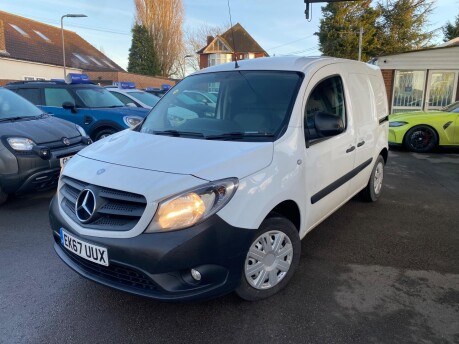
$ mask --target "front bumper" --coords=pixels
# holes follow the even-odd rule
[[[50,207],[50,221],[55,242],[54,247],[60,258],[71,268],[84,277],[104,285],[126,292],[164,301],[178,301],[201,300],[219,296],[230,292],[236,288],[242,275],[245,258],[253,236],[253,230],[233,227],[215,215],[198,225],[187,229],[162,233],[141,234],[135,237],[125,239],[92,237],[77,234],[72,228],[60,215],[57,199],[53,198]],[[76,256],[61,245],[59,228],[63,228],[68,232],[84,241],[107,248],[110,266],[105,267]],[[202,277],[198,283],[191,276],[191,269],[199,270]]]
[[[32,153],[26,154],[14,153],[15,160],[9,160],[17,165],[17,173],[4,174],[0,174],[0,184],[4,192],[8,194],[24,194],[29,192],[46,190],[51,189],[57,186],[59,176],[61,168],[60,165],[60,158],[73,155],[87,145],[80,145],[58,151],[59,155],[53,153],[50,160],[46,160],[37,155]]]

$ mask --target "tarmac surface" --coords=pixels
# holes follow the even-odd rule
[[[383,194],[377,203],[370,204],[353,199],[306,236],[302,243],[302,255],[299,267],[286,289],[269,299],[253,303],[243,301],[233,294],[200,303],[171,304],[154,301],[109,289],[84,279],[68,268],[55,254],[48,219],[48,207],[52,193],[12,199],[0,208],[0,343],[297,343],[459,343],[459,150],[447,150],[430,154],[416,154],[392,149],[386,167]]]

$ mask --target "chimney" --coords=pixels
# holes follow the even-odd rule
[[[207,45],[209,45],[214,39],[214,37],[212,36],[207,36]]]
[[[0,54],[4,55],[8,55],[6,48],[5,33],[3,20],[0,20]]]

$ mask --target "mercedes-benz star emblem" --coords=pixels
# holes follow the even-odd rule
[[[68,146],[69,144],[70,146],[70,142],[68,138],[64,137],[62,140],[63,143]]]
[[[77,199],[75,206],[75,210],[76,216],[81,223],[87,223],[92,219],[95,212],[96,206],[96,197],[93,191],[89,189],[82,190]]]

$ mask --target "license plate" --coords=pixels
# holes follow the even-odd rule
[[[62,227],[60,233],[61,244],[68,250],[73,253],[85,259],[101,265],[108,266],[108,254],[107,249],[96,245],[90,244],[75,237],[66,232]]]
[[[61,158],[60,159],[60,166],[61,168],[65,166],[64,165],[74,156],[72,155],[73,156],[69,156]]]

